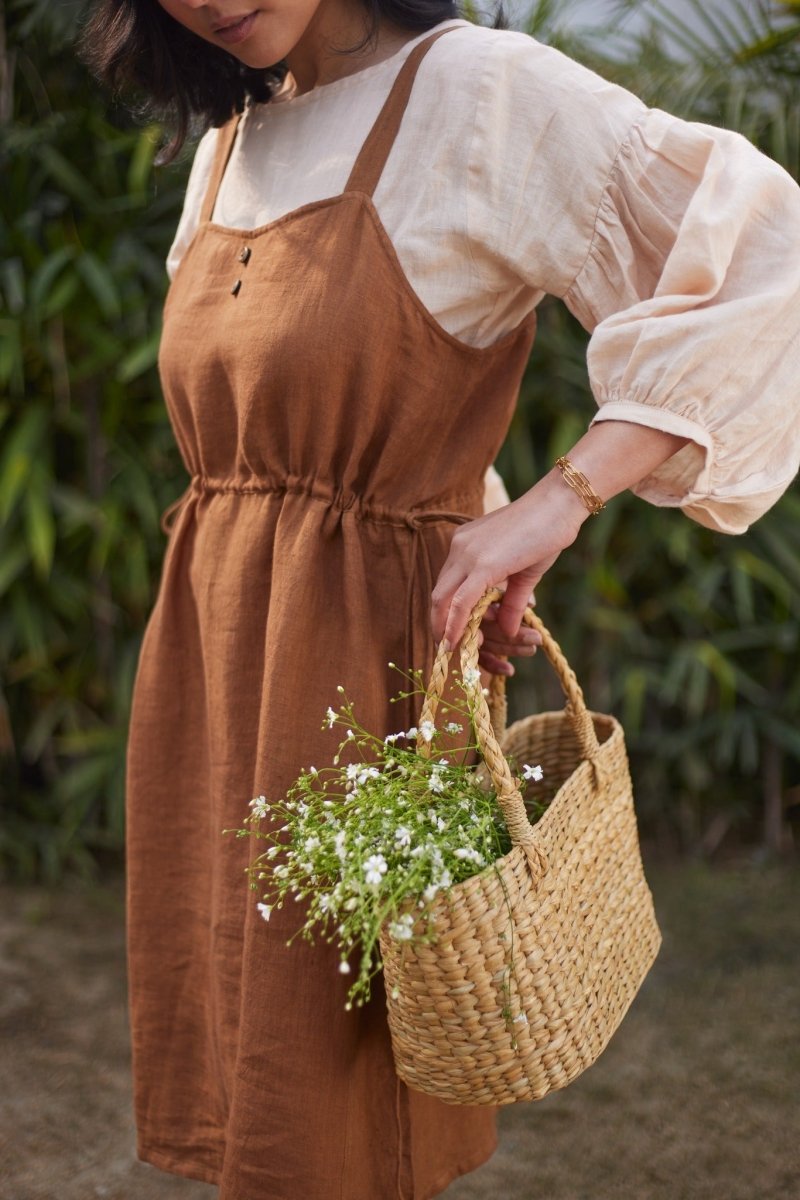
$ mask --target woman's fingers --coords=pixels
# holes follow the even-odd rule
[[[529,603],[532,589],[528,572],[524,572],[509,577],[506,589],[496,615],[496,621],[501,631],[509,638],[514,639],[520,631],[523,614]]]
[[[542,640],[540,633],[523,625],[515,639],[506,638],[498,628],[495,621],[494,606],[490,606],[478,632],[479,666],[492,674],[499,674],[511,677],[515,672],[515,668],[507,660],[509,656],[528,657],[534,655]]]
[[[460,640],[465,630],[469,617],[477,602],[490,585],[471,573],[465,577],[463,570],[456,567],[449,570],[447,563],[432,593],[431,621],[434,635],[437,641],[444,639],[450,648],[454,648]]]
[[[457,644],[463,635],[470,616],[477,602],[493,584],[482,575],[474,573],[466,577],[454,589],[448,582],[447,575],[443,574],[436,586],[432,598],[432,624],[434,635],[439,641],[443,636],[451,648]],[[498,608],[496,621],[502,637],[513,642],[520,630],[523,612],[527,606],[533,584],[537,583],[543,572],[529,569],[516,576],[510,575],[505,595]]]
[[[480,644],[490,653],[515,656],[517,655],[528,656],[535,652],[536,647],[541,644],[541,636],[537,630],[522,626],[516,638],[512,639],[506,638],[495,624],[482,624]]]
[[[515,669],[512,663],[487,651],[482,650],[479,655],[478,662],[480,667],[492,674],[510,677],[515,674]]]

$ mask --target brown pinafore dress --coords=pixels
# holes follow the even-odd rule
[[[219,1184],[221,1200],[426,1200],[489,1157],[496,1145],[495,1109],[450,1106],[406,1088],[395,1074],[380,978],[369,1006],[348,1012],[335,947],[288,940],[300,923],[290,904],[262,921],[244,869],[265,843],[221,833],[242,825],[252,796],[280,797],[302,767],[331,761],[339,734],[320,726],[342,683],[366,727],[387,734],[417,715],[387,701],[403,684],[389,662],[430,669],[434,649],[429,620],[431,592],[457,521],[482,513],[483,476],[508,428],[536,327],[533,314],[492,348],[470,348],[443,330],[412,290],[371,199],[407,106],[416,70],[442,29],[410,51],[343,190],[248,232],[218,226],[210,217],[236,132],[236,118],[223,127],[199,227],[174,279],[166,302],[160,369],[171,425],[192,481],[175,504],[156,602],[145,631],[135,680],[127,756],[127,824],[129,993],[139,1157],[167,1171]],[[446,112],[420,125],[419,170],[425,170],[426,141],[446,135]]]

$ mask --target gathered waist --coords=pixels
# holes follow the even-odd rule
[[[482,510],[483,485],[458,493],[449,493],[431,497],[430,501],[402,509],[342,487],[334,488],[324,482],[289,476],[282,480],[260,477],[244,480],[220,479],[193,473],[185,490],[162,512],[160,524],[163,532],[169,535],[180,511],[190,498],[213,493],[244,495],[300,495],[362,520],[406,527],[416,531],[420,524],[440,521],[460,524],[470,520]],[[461,511],[477,508],[478,512]]]

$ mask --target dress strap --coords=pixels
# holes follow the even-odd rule
[[[200,214],[200,222],[205,223],[211,220],[217,196],[234,143],[236,134],[242,114],[235,114],[220,127],[217,135],[214,159]]]
[[[383,106],[357,157],[345,188],[345,192],[357,191],[372,196],[382,173],[400,126],[420,63],[436,40],[459,26],[451,26],[435,33],[418,44],[406,58]]]

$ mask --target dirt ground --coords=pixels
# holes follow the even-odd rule
[[[680,866],[647,868],[665,941],[659,959],[612,1043],[597,1064],[566,1089],[538,1103],[511,1106],[500,1113],[501,1147],[490,1163],[448,1188],[444,1200],[767,1200],[800,1200],[800,1037],[800,870],[796,867],[725,867]],[[0,1067],[0,1191],[1,1200],[211,1200],[217,1189],[167,1175],[135,1160],[125,1002],[123,892],[119,879],[102,886],[53,892],[33,888],[0,890],[0,1026],[3,1046]]]

